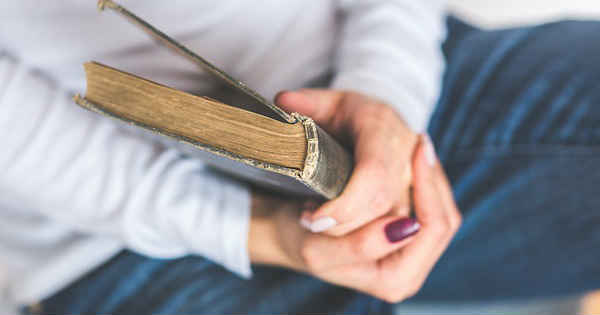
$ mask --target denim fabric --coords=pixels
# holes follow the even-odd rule
[[[479,301],[573,294],[600,287],[600,148],[600,22],[562,22],[533,27],[492,31],[477,29],[449,17],[449,36],[443,48],[448,62],[441,98],[428,129],[453,185],[456,199],[464,216],[463,226],[414,301]],[[324,283],[308,276],[276,268],[255,267],[253,280],[240,279],[207,260],[197,257],[169,260],[150,259],[125,251],[79,281],[41,303],[42,313],[129,313],[212,313],[388,313],[393,310],[389,305],[358,293]]]
[[[451,180],[457,202],[464,215],[463,225],[448,250],[439,262],[415,300],[455,301],[542,297],[578,293],[600,287],[600,104],[600,41],[595,40],[600,32],[600,23],[568,21],[533,27],[495,31],[478,31],[451,18],[451,30],[462,29],[458,36],[452,34],[444,49],[448,62],[441,99],[431,122],[429,131]]]

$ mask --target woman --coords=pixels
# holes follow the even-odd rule
[[[179,88],[205,93],[216,88],[187,64],[152,45],[138,31],[112,16],[96,15],[87,4],[74,1],[53,3],[23,1],[1,4],[2,94],[1,142],[5,149],[0,164],[7,171],[0,178],[2,229],[0,245],[8,258],[2,261],[7,298],[32,313],[119,313],[124,312],[200,313],[361,312],[391,310],[381,299],[394,303],[411,296],[425,283],[414,299],[487,299],[575,293],[596,287],[598,273],[592,249],[598,234],[593,228],[600,218],[593,211],[600,201],[595,195],[599,112],[595,106],[600,96],[594,84],[598,71],[598,46],[590,40],[599,28],[598,23],[568,22],[515,30],[481,31],[451,19],[445,29],[441,1],[397,1],[362,2],[276,1],[255,9],[254,4],[232,1],[194,4],[186,2],[124,4],[197,51],[270,97],[283,88],[295,90],[333,69],[336,74],[328,89],[280,93],[276,100],[284,109],[305,113],[354,148],[356,163],[352,179],[341,197],[319,206],[301,201],[282,200],[211,171],[199,161],[187,159],[171,148],[75,108],[69,100],[69,91],[82,90],[81,62],[92,58]],[[464,222],[445,254],[437,261],[461,221],[440,166],[447,170]],[[417,138],[429,119],[441,86],[442,91],[428,128],[439,154],[439,164],[426,137]],[[409,218],[408,190],[412,168],[416,221]],[[439,46],[446,30],[448,35],[442,51]],[[439,79],[445,60],[446,70],[443,81]],[[249,259],[257,264],[251,273]]]

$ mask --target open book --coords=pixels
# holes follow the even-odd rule
[[[87,83],[85,97],[74,96],[75,102],[85,108],[150,131],[184,144],[181,148],[190,155],[201,158],[218,169],[267,187],[293,193],[316,193],[331,199],[341,193],[351,173],[353,162],[350,154],[330,136],[309,118],[296,113],[288,114],[241,82],[233,78],[116,3],[107,0],[98,2],[100,9],[107,8],[113,9],[133,22],[158,40],[233,87],[274,111],[281,119],[275,119],[220,102],[211,98],[194,95],[168,87],[96,62],[89,62],[84,65]]]

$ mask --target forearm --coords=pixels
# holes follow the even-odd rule
[[[4,90],[0,95],[0,129],[5,131],[0,136],[3,152],[0,156],[0,169],[5,170],[0,178],[0,200],[19,209],[41,215],[68,228],[95,235],[117,239],[127,247],[148,256],[169,258],[192,254],[202,255],[244,275],[250,275],[246,245],[250,203],[248,190],[244,185],[209,170],[198,160],[184,158],[181,153],[117,125],[112,121],[79,108],[73,104],[69,94],[59,85],[14,60],[0,56],[0,87]]]
[[[440,91],[441,77],[444,67],[444,60],[440,46],[445,36],[445,1],[441,0],[414,1],[410,0],[379,0],[353,1],[342,1],[343,21],[336,60],[336,75],[332,87],[337,89],[352,90],[376,97],[393,106],[415,131],[424,131]]]
[[[287,244],[281,234],[282,230],[286,232],[288,238],[296,239],[292,234],[303,233],[295,217],[298,213],[297,207],[299,202],[292,200],[286,200],[275,195],[256,190],[252,192],[252,199],[251,216],[248,240],[248,248],[250,259],[253,264],[271,265],[298,270],[303,269],[298,262],[298,257],[289,254],[295,252],[293,248],[294,244]]]
[[[249,256],[252,263],[257,264],[272,265],[285,267],[289,265],[281,247],[277,241],[279,237],[276,223],[273,213],[267,216],[253,215],[251,216],[248,243]]]

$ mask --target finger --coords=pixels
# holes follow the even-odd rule
[[[342,132],[342,127],[339,119],[336,119],[337,109],[343,98],[344,94],[343,91],[311,89],[303,89],[296,91],[283,91],[277,94],[274,101],[285,110],[289,112],[296,112],[311,118],[322,128],[334,136],[339,136]]]
[[[461,214],[456,204],[450,183],[441,164],[436,156],[432,141],[427,135],[425,139],[426,147],[426,152],[427,154],[433,162],[435,173],[435,182],[445,205],[444,209],[446,209],[448,219],[450,220],[451,229],[456,230],[460,227],[462,220]]]
[[[340,196],[325,203],[315,211],[304,217],[306,225],[313,233],[325,232],[329,235],[336,236],[345,235],[386,214],[392,214],[400,216],[408,216],[410,212],[410,199],[407,193],[410,180],[403,178],[403,174],[399,171],[394,171],[391,165],[384,165],[368,163],[357,163],[348,183]],[[402,162],[389,162],[393,164]]]
[[[447,219],[451,230],[457,230],[461,224],[462,218],[454,199],[452,189],[444,170],[436,155],[433,143],[427,134],[423,138],[425,156],[427,161],[433,169],[433,180],[439,192],[441,200],[443,201]]]
[[[406,152],[412,152],[418,138],[411,133],[407,133],[394,129],[398,123],[392,116],[390,121],[380,121],[386,128],[363,129],[357,137],[355,151],[355,166],[352,174],[342,194],[337,198],[326,203],[314,212],[311,220],[314,224],[313,232],[321,232],[326,231],[330,235],[344,235],[393,210],[396,215],[409,215],[410,198],[408,194],[411,177],[411,154]]]
[[[448,209],[445,201],[447,192],[439,188],[440,178],[438,172],[439,163],[426,138],[422,137],[416,152],[413,165],[414,173],[414,190],[415,212],[417,219],[421,225],[421,231],[414,237],[413,241],[401,250],[393,253],[380,261],[380,286],[392,294],[396,294],[396,299],[402,299],[412,295],[421,287],[429,273],[448,245],[455,232],[448,219]],[[386,279],[396,279],[393,281],[386,281]],[[394,295],[388,297],[394,300]]]
[[[312,234],[313,236],[307,240],[306,246],[303,255],[305,262],[313,271],[327,269],[345,265],[349,265],[366,262],[373,262],[401,248],[410,242],[413,236],[419,231],[420,227],[419,223],[413,218],[393,216],[384,216],[349,234],[342,237],[332,237],[319,234]]]
[[[312,213],[316,210],[319,205],[319,204],[316,200],[312,199],[308,199],[301,204],[301,213],[300,220],[299,222],[301,226],[308,230],[310,230],[311,226],[310,227],[311,223],[310,219],[312,215]]]
[[[400,215],[409,215],[410,198],[407,192],[411,177],[410,156],[407,152],[412,152],[416,141],[416,136],[406,128],[393,109],[382,104],[378,104],[369,98],[358,95],[347,96],[341,91],[309,90],[294,92],[281,92],[275,100],[288,110],[297,111],[310,116],[321,126],[337,133],[337,138],[343,140],[353,139],[355,164],[353,172],[346,187],[339,197],[326,203],[308,218],[304,217],[303,225],[314,232],[325,232],[330,235],[344,235],[393,210]]]
[[[403,216],[410,216],[413,206],[414,208],[412,195],[413,191],[412,183],[412,166],[410,161],[413,156],[409,156],[410,159],[405,163],[406,167],[403,173],[399,175],[400,177],[400,182],[404,184],[396,191],[396,200],[392,206],[392,210],[390,214],[394,215]]]
[[[419,145],[417,149],[413,160],[414,178],[415,185],[414,189],[415,209],[415,213],[420,222],[424,225],[430,225],[434,227],[445,219],[445,207],[444,198],[439,191],[440,169],[440,165],[432,143],[430,139],[426,134],[419,137]]]

